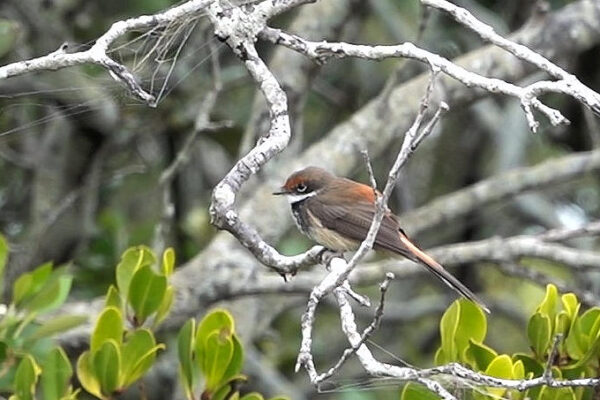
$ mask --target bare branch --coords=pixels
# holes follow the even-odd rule
[[[556,110],[545,108],[540,108],[540,104],[533,104],[536,97],[547,92],[557,92],[570,95],[591,109],[596,115],[600,117],[600,95],[582,83],[573,75],[558,66],[540,54],[533,51],[526,46],[518,44],[495,33],[492,27],[480,21],[465,9],[457,6],[445,0],[421,0],[422,4],[447,12],[457,21],[475,32],[485,40],[509,52],[515,56],[532,64],[559,80],[558,82],[540,82],[530,85],[527,89],[527,93],[522,104],[524,108],[534,106],[547,115],[554,125],[554,119],[561,120],[560,114],[556,114]]]
[[[571,81],[559,82],[542,81],[525,87],[521,87],[499,79],[485,77],[467,70],[443,57],[420,48],[409,42],[392,46],[379,46],[357,45],[341,42],[336,43],[308,41],[298,36],[288,34],[278,29],[268,28],[261,32],[261,37],[274,43],[283,45],[302,53],[318,62],[323,63],[333,57],[337,58],[352,57],[373,60],[382,60],[388,58],[410,58],[427,64],[435,70],[439,70],[469,87],[478,87],[492,93],[502,93],[519,99],[525,112],[531,131],[536,132],[539,125],[533,114],[534,108],[546,115],[553,125],[565,124],[569,122],[560,112],[543,104],[538,100],[536,96],[549,92],[555,92],[568,94],[581,101],[584,97],[587,104],[595,104],[600,95],[577,81],[577,85],[573,85]]]
[[[103,35],[98,38],[92,47],[84,51],[73,53],[66,53],[63,46],[48,55],[24,61],[17,62],[0,67],[0,80],[19,75],[46,70],[55,70],[75,65],[90,64],[97,64],[107,69],[114,78],[122,83],[138,98],[151,106],[155,106],[155,97],[143,89],[132,74],[123,65],[116,62],[107,55],[110,45],[127,33],[135,30],[146,29],[175,22],[184,18],[189,18],[205,9],[213,0],[192,0],[157,14],[132,18],[114,23]]]

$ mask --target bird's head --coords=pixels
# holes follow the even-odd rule
[[[293,174],[288,177],[286,181],[279,191],[272,194],[277,195],[285,195],[291,203],[295,203],[316,195],[333,182],[336,178],[335,176],[323,169],[316,167],[308,167],[293,173]]]

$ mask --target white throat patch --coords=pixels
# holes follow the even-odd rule
[[[318,194],[320,192],[318,191],[319,190],[308,193],[300,194],[286,194],[286,197],[289,203],[292,204],[302,201],[310,197],[312,197]]]

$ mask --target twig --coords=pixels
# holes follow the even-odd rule
[[[552,369],[555,360],[558,354],[558,349],[560,342],[562,339],[563,335],[559,333],[560,334],[556,334],[553,340],[551,350],[548,356],[548,358],[544,369],[543,376],[546,380],[547,383],[551,383],[553,378]]]
[[[398,45],[380,46],[357,45],[343,42],[315,42],[272,28],[268,28],[261,32],[261,38],[277,44],[281,44],[305,55],[320,63],[324,63],[331,58],[353,57],[371,60],[381,60],[389,58],[409,58],[425,63],[433,69],[438,70],[470,87],[478,87],[493,93],[502,93],[519,99],[525,112],[530,129],[535,133],[539,125],[532,112],[536,109],[545,115],[553,125],[570,123],[559,111],[549,107],[540,102],[536,97],[549,92],[563,93],[573,97],[587,105],[594,110],[600,110],[600,95],[578,81],[566,80],[557,82],[543,81],[535,83],[525,87],[521,87],[496,78],[488,78],[469,71],[443,57],[420,48],[411,43],[407,42]]]
[[[383,315],[383,311],[385,300],[385,295],[389,286],[389,283],[394,279],[394,275],[391,273],[387,273],[385,279],[380,286],[380,298],[378,307],[377,307],[372,321],[366,329],[362,333],[360,342],[346,349],[334,366],[324,373],[320,374],[317,378],[317,385],[334,375],[341,367],[348,358],[351,355],[363,344],[367,341],[372,333],[379,327]]]
[[[432,74],[429,84],[421,102],[419,111],[410,129],[406,132],[401,149],[388,175],[386,185],[381,195],[376,196],[376,211],[368,233],[358,249],[349,262],[339,258],[335,258],[329,263],[331,272],[312,290],[307,307],[302,317],[302,341],[296,364],[296,372],[302,366],[307,370],[311,382],[315,383],[318,376],[311,353],[312,337],[312,328],[315,318],[315,311],[320,300],[325,296],[340,287],[357,264],[372,247],[380,225],[387,207],[387,202],[397,179],[400,170],[414,151],[413,144],[418,137],[419,130],[426,112],[432,91],[436,74]],[[370,370],[365,366],[368,372]]]

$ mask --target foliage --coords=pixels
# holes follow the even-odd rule
[[[174,290],[168,281],[174,270],[175,256],[173,249],[166,249],[159,267],[155,255],[147,246],[136,246],[125,251],[116,269],[116,284],[109,287],[105,299],[105,304],[96,321],[90,339],[90,348],[79,356],[76,367],[77,377],[85,390],[99,399],[112,399],[143,377],[154,364],[158,351],[167,347],[155,339],[154,331],[167,316],[173,303]],[[49,337],[71,328],[84,321],[86,317],[62,315],[41,323],[36,319],[39,315],[58,308],[66,299],[73,280],[64,267],[53,269],[51,264],[47,263],[19,277],[15,282],[11,303],[0,321],[0,391],[12,394],[12,400],[32,400],[36,398],[37,386],[41,385],[41,398],[49,400],[76,400],[80,390],[72,388],[73,366],[61,346],[52,346]],[[202,400],[222,400],[226,399],[263,400],[262,394],[252,392],[241,397],[237,383],[248,380],[241,373],[244,355],[243,347],[236,333],[233,317],[226,310],[215,310],[204,317],[198,325],[192,318],[180,329],[177,340],[181,380],[188,398],[194,399],[194,391],[202,377]],[[0,234],[0,280],[8,257],[8,245]],[[283,396],[270,400],[286,400]]]
[[[492,348],[484,344],[487,328],[486,316],[475,304],[463,299],[455,301],[443,315],[440,324],[441,345],[436,354],[435,361],[437,365],[452,362],[459,362],[487,375],[508,379],[526,379],[542,376],[555,343],[557,343],[556,354],[551,366],[552,377],[559,379],[571,379],[597,377],[600,366],[600,308],[594,307],[580,314],[581,304],[573,293],[560,295],[554,285],[547,285],[545,296],[529,319],[526,333],[528,337],[531,353],[500,354]],[[476,399],[501,398],[542,400],[549,399],[590,400],[593,395],[593,388],[564,388],[556,389],[544,386],[534,388],[521,392],[499,388],[483,388],[468,391],[468,398]],[[437,397],[432,394],[423,394],[428,391],[421,386],[411,383],[405,386],[401,395],[401,400],[413,400]]]
[[[244,352],[242,345],[235,332],[235,326],[233,318],[230,313],[225,310],[214,310],[203,318],[197,326],[195,320],[191,319],[186,322],[179,332],[177,341],[178,347],[180,377],[188,399],[193,399],[199,376],[202,376],[204,383],[201,396],[202,400],[240,399],[240,395],[235,384],[248,379],[240,373],[243,365]],[[241,400],[263,400],[262,394],[250,393],[242,397]],[[284,397],[278,397],[270,400],[278,400],[285,399]]]
[[[110,286],[106,295],[105,306],[97,320],[90,339],[90,349],[81,354],[77,363],[77,375],[83,387],[90,393],[101,399],[109,399],[123,391],[143,376],[153,365],[158,351],[165,348],[165,344],[157,344],[153,331],[167,315],[173,302],[173,287],[167,282],[174,269],[175,257],[172,249],[168,249],[164,252],[160,268],[156,267],[157,259],[152,250],[144,246],[136,246],[125,251],[116,269],[116,286]]]
[[[13,286],[10,303],[3,311],[0,322],[0,392],[14,393],[10,399],[34,399],[36,386],[40,381],[45,400],[73,399],[77,393],[70,385],[70,379],[72,375],[72,368],[63,350],[59,347],[54,347],[50,338],[55,335],[75,327],[86,320],[86,316],[70,315],[61,315],[45,320],[40,319],[43,315],[60,307],[66,300],[71,287],[72,277],[67,271],[67,267],[53,268],[51,263],[46,263],[18,277]],[[2,282],[9,253],[9,249],[6,240],[0,234],[0,283]]]

